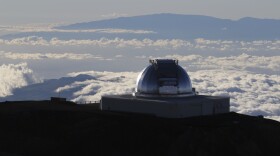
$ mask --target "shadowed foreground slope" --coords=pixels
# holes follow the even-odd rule
[[[0,103],[0,155],[66,155],[70,154],[79,155],[119,155],[123,156],[144,155],[208,155],[272,155],[277,152],[280,145],[280,123],[276,121],[234,113],[212,116],[197,117],[184,119],[166,119],[149,116],[103,112],[98,111],[94,105],[77,105],[69,103],[59,104],[52,104],[48,101],[43,101],[39,102],[14,102]]]

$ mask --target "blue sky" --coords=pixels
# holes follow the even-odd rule
[[[230,0],[211,0],[207,1],[203,0],[131,0],[43,0],[26,0],[22,1],[14,0],[0,0],[0,25],[13,24],[44,23],[71,23],[96,20],[98,19],[114,17],[120,15],[125,15],[129,16],[156,13],[167,13],[194,14],[205,15],[223,18],[238,19],[242,17],[248,17],[269,18],[280,19],[280,0]]]

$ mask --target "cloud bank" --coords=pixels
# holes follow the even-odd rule
[[[193,85],[200,94],[218,96],[231,96],[231,111],[252,115],[262,115],[276,119],[280,114],[280,79],[279,75],[273,75],[255,74],[243,71],[227,70],[203,70],[195,72],[189,72]],[[56,90],[62,92],[73,89],[83,83],[83,88],[73,93],[74,97],[72,100],[77,101],[92,101],[99,100],[102,95],[113,94],[119,94],[130,93],[134,90],[136,77],[137,77],[138,73],[130,72],[121,73],[103,72],[83,72],[79,73],[73,73],[68,76],[74,76],[78,74],[88,74],[96,77],[96,79],[82,82],[77,82],[64,86],[60,87]]]
[[[134,91],[135,83],[136,78],[138,74],[137,72],[102,72],[90,71],[88,72],[84,72],[70,73],[69,76],[88,75],[89,75],[95,78],[96,79],[89,80],[82,82],[75,82],[71,84],[57,88],[55,92],[60,92],[63,94],[64,91],[67,91],[73,89],[78,86],[83,85],[84,87],[80,90],[73,92],[74,98],[71,100],[80,102],[87,101],[98,101],[102,95],[118,94],[122,94],[131,93]]]
[[[221,57],[216,57],[212,56],[204,57],[200,55],[186,55],[188,56],[180,55],[168,55],[164,57],[161,57],[166,59],[169,58],[178,59],[181,63],[182,64],[187,66],[188,67],[194,67],[201,70],[204,69],[220,69],[235,70],[250,71],[264,73],[269,71],[271,73],[279,74],[280,72],[280,56],[267,57],[263,56],[254,56],[246,54],[242,54],[237,56]],[[147,59],[146,55],[141,57],[136,57],[138,58],[142,58]]]
[[[169,39],[162,39],[154,40],[146,38],[142,40],[136,39],[127,39],[129,40],[118,38],[110,39],[106,38],[102,38],[97,40],[75,40],[77,39],[69,40],[61,40],[57,38],[53,38],[49,40],[44,39],[43,37],[33,36],[17,38],[9,40],[0,39],[0,45],[19,45],[42,46],[94,46],[106,48],[106,47],[127,48],[152,48],[159,49],[157,48],[168,49],[178,49],[182,48],[188,50],[194,50],[217,51],[223,52],[228,51],[234,52],[237,51],[249,52],[262,51],[264,52],[269,51],[274,51],[278,52],[280,49],[280,40],[266,41],[268,40],[250,41],[238,41],[216,40],[208,40],[200,38],[193,40]]]
[[[192,78],[193,85],[201,94],[214,95],[227,95],[231,97],[231,110],[236,111],[242,113],[253,115],[276,116],[280,116],[280,94],[279,90],[280,86],[280,79],[279,75],[254,74],[247,72],[243,71],[227,70],[203,70],[195,72],[190,72],[191,80]]]
[[[25,63],[20,63],[22,64],[18,64],[14,65],[15,64],[1,65],[0,68],[0,97],[4,97],[10,95],[12,95],[13,90],[17,88],[21,88],[21,87],[29,85],[35,83],[37,83],[42,82],[37,78],[35,77],[32,70],[28,68],[27,64]]]
[[[166,48],[170,47],[175,48],[180,47],[184,45],[188,45],[181,40],[173,39],[175,40],[154,40],[156,41],[149,39],[139,40],[137,39],[127,40],[119,38],[112,39],[102,38],[98,40],[61,40],[57,38],[53,38],[50,40],[46,40],[42,37],[32,36],[28,36],[30,37],[17,38],[10,40],[8,40],[0,39],[0,44],[7,45],[16,45],[20,46],[20,45],[41,46],[83,46],[81,45],[88,46],[109,47],[125,48],[128,47],[136,48],[153,47],[162,47],[162,48],[166,47]]]
[[[17,60],[34,60],[51,59],[60,59],[77,60],[93,59],[100,60],[109,60],[104,58],[100,56],[96,56],[88,53],[84,54],[68,53],[24,53],[8,52],[0,51],[0,58],[14,59]]]
[[[121,13],[120,13],[113,12],[115,13],[105,14],[100,16],[107,19],[122,17],[125,17],[129,15]]]
[[[224,96],[230,96],[231,100],[231,111],[252,115],[263,115],[269,118],[280,119],[280,79],[279,75],[275,75],[255,74],[250,72],[233,70],[214,69],[212,70],[201,70],[194,72],[189,72],[193,85],[199,93],[203,95]],[[60,94],[61,96],[66,97],[70,100],[80,103],[98,101],[102,95],[113,94],[124,94],[126,93],[130,94],[134,91],[136,78],[139,72],[106,72],[89,71],[85,72],[70,73],[67,77],[56,80],[47,80],[41,84],[31,85],[16,90],[15,95],[9,97],[17,101],[17,97],[32,98],[34,99],[34,95],[38,94],[38,90],[43,90],[44,94],[40,98],[48,99],[51,96]],[[15,86],[20,87],[28,84],[25,80],[25,74],[18,74],[16,78],[23,81],[20,83],[16,80],[11,82],[9,86]],[[5,66],[1,68],[17,69],[26,65],[15,66],[17,65],[11,65],[9,66]],[[11,94],[12,89],[6,91],[1,88],[2,96]],[[27,72],[18,72],[31,74],[30,73],[29,69]],[[11,81],[9,79],[6,83]]]
[[[43,26],[45,27],[39,26],[1,26],[0,24],[0,31],[9,32],[18,32],[22,33],[35,32],[50,32],[48,33],[54,32],[73,33],[97,33],[116,34],[153,34],[157,32],[144,30],[139,30],[121,29],[90,29],[76,30],[58,29],[52,27],[56,25]]]

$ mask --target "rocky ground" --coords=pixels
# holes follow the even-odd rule
[[[280,145],[280,123],[276,121],[234,113],[230,113],[221,115],[197,117],[182,119],[170,119],[158,118],[151,116],[106,112],[102,112],[98,110],[96,105],[76,105],[70,102],[53,104],[49,101],[26,102],[8,102],[0,103],[0,155],[15,156],[20,155],[27,156],[38,155],[42,156],[69,155],[88,155],[141,156],[145,155],[162,156],[169,155],[173,156],[180,155],[197,155],[201,156],[214,155],[242,155],[246,156],[253,155],[273,155],[278,152]]]

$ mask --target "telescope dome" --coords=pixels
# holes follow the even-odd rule
[[[157,59],[153,60],[150,60],[150,65],[141,71],[141,72],[138,76],[135,91],[135,96],[144,97],[148,97],[161,96],[165,97],[190,96],[195,95],[195,91],[193,91],[191,81],[187,73],[182,67],[178,65],[178,60],[166,59]]]

